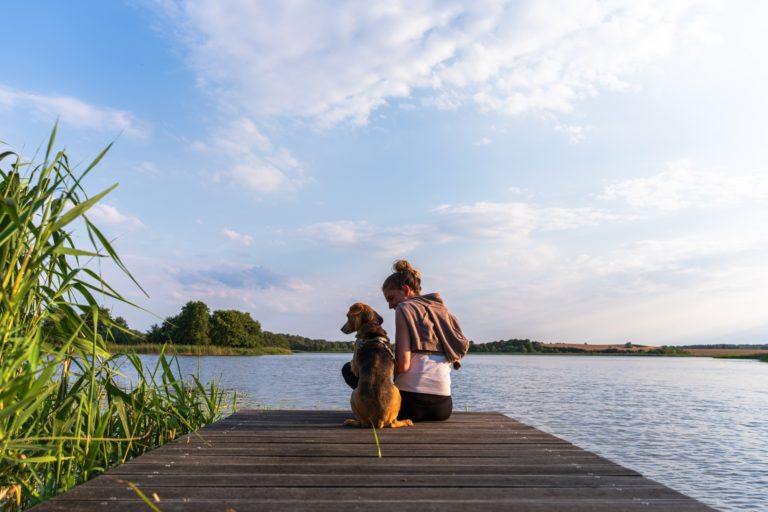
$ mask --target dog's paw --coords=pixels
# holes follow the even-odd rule
[[[406,426],[413,426],[413,421],[409,419],[402,420]]]
[[[359,420],[355,419],[346,419],[343,424],[346,426],[360,427],[363,425],[362,424]]]

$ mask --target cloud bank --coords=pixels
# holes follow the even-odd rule
[[[735,205],[742,201],[768,199],[768,183],[763,176],[740,172],[727,173],[719,171],[696,169],[687,159],[668,163],[662,172],[648,177],[628,179],[608,185],[600,195],[601,199],[622,200],[632,207],[640,209],[649,209],[665,211],[674,211],[692,208],[706,208],[716,206]]]
[[[28,109],[39,115],[49,119],[59,116],[62,122],[78,128],[100,131],[107,131],[122,132],[129,136],[141,138],[147,136],[147,128],[134,115],[126,111],[115,109],[98,107],[73,97],[57,95],[49,96],[23,91],[14,90],[0,85],[0,107],[21,108]]]
[[[198,141],[193,145],[198,150],[215,154],[218,161],[224,161],[227,169],[215,174],[217,181],[225,180],[258,194],[269,194],[294,191],[303,185],[306,181],[301,163],[285,148],[276,146],[261,132],[252,120],[240,117],[227,122],[216,130],[209,142]]]
[[[177,282],[192,289],[200,288],[207,289],[223,288],[238,290],[292,289],[295,285],[290,279],[260,266],[220,266],[215,268],[193,269],[182,269],[174,275]]]
[[[320,2],[301,0],[290,2],[211,2],[203,0],[170,0],[158,4],[177,27],[188,50],[188,59],[203,87],[231,104],[244,108],[253,115],[277,115],[309,120],[322,127],[345,122],[365,124],[376,109],[397,100],[419,96],[425,104],[450,109],[469,104],[487,110],[515,115],[529,112],[564,113],[573,110],[576,101],[602,91],[627,88],[626,77],[639,67],[666,56],[681,45],[709,38],[698,14],[711,2],[704,0],[657,0],[638,2],[627,0],[520,1],[488,0],[473,2],[446,0],[372,3],[348,1]]]
[[[97,226],[105,225],[114,227],[118,227],[130,230],[135,230],[143,228],[144,224],[138,217],[122,213],[116,207],[105,204],[97,204],[87,211],[88,218]]]
[[[247,247],[252,245],[254,241],[253,237],[249,235],[239,233],[239,232],[229,229],[224,229],[223,234],[229,239],[240,243]]]

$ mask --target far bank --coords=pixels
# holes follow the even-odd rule
[[[563,355],[586,356],[628,356],[651,357],[655,356],[678,357],[749,358],[768,362],[768,349],[712,348],[683,349],[664,347],[628,347],[617,345],[570,345],[566,347],[562,344],[542,344],[544,351],[506,350],[489,351],[481,349],[474,343],[469,352],[474,355]],[[287,355],[299,353],[352,353],[352,343],[335,342],[331,347],[317,350],[296,347],[292,348],[269,346],[243,347],[233,347],[214,345],[168,344],[147,343],[131,344],[108,343],[108,351],[113,354],[161,354],[192,356],[242,356]]]

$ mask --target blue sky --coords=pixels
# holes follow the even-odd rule
[[[348,304],[362,300],[385,312],[380,286],[395,258],[406,258],[423,271],[425,291],[440,291],[470,337],[478,342],[517,337],[548,341],[665,344],[739,342],[765,343],[768,337],[765,303],[768,287],[768,146],[765,142],[768,72],[759,55],[768,37],[760,24],[768,10],[761,1],[565,1],[269,2],[178,0],[103,2],[15,2],[4,6],[3,74],[0,78],[0,140],[31,157],[60,117],[59,142],[75,161],[86,163],[114,139],[115,145],[86,185],[93,194],[118,181],[121,185],[90,215],[111,237],[127,265],[150,295],[146,298],[111,266],[100,270],[131,299],[158,316],[108,303],[135,328],[144,330],[191,300],[202,300],[212,307],[249,311],[268,330],[337,340]]]

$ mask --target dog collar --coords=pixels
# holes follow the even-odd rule
[[[374,341],[379,343],[383,345],[386,349],[394,361],[396,359],[394,354],[390,346],[390,342],[389,342],[388,338],[382,337],[376,337],[374,338],[361,339],[359,338],[355,340],[355,348],[357,349],[361,347],[365,343]]]

